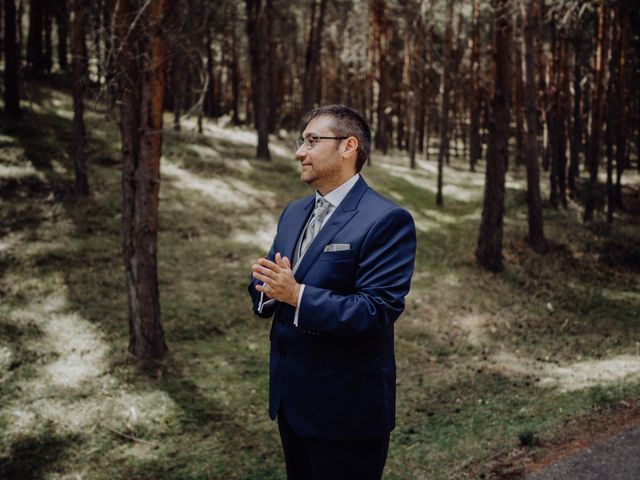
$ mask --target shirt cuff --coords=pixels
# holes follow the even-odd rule
[[[299,311],[301,303],[302,296],[305,286],[306,285],[302,284],[301,283],[299,291],[297,304],[295,312],[294,320],[293,322],[294,326],[298,327],[298,323]]]
[[[258,313],[262,313],[264,307],[268,306],[272,304],[277,300],[273,299],[270,299],[266,301],[264,301],[264,292],[260,292],[260,298],[259,303],[257,309]]]

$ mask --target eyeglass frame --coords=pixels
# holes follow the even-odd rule
[[[296,146],[299,150],[303,145],[307,144],[306,150],[312,149],[318,141],[318,140],[322,139],[343,140],[351,137],[334,137],[322,136],[310,135],[304,138],[300,138],[296,139]],[[308,139],[314,141],[309,146]]]

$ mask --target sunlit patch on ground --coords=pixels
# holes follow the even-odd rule
[[[33,166],[29,164],[29,165],[20,166],[16,166],[10,165],[11,166],[0,165],[0,178],[21,178],[31,176],[37,176],[40,180],[44,180],[44,175],[36,170]]]
[[[544,387],[555,387],[564,392],[578,390],[595,386],[611,384],[625,380],[640,378],[640,356],[623,355],[607,359],[578,361],[567,364],[558,364],[522,357],[506,352],[502,352],[491,357],[489,368],[517,375],[528,375],[539,379],[538,385]]]
[[[158,422],[163,422],[167,415],[176,415],[176,407],[166,393],[157,391],[141,393],[130,392],[108,373],[109,361],[108,357],[109,349],[99,328],[83,319],[78,314],[68,311],[65,287],[59,278],[57,291],[45,297],[33,299],[26,308],[12,310],[10,320],[19,328],[22,324],[37,327],[39,333],[26,341],[23,348],[33,353],[39,359],[35,364],[35,375],[19,382],[21,397],[2,406],[0,413],[8,422],[13,433],[26,432],[37,422],[50,420],[75,431],[100,421],[112,422],[115,429],[125,426],[133,406],[137,412],[135,422],[152,426]]]
[[[226,159],[224,163],[226,167],[232,170],[242,173],[253,173],[255,170],[249,161],[245,159],[236,159],[231,161],[227,160]]]
[[[437,188],[436,179],[431,175],[425,175],[423,171],[433,169],[431,164],[420,165],[422,172],[403,166],[385,164],[381,164],[381,167],[388,171],[393,176],[406,181],[419,188],[424,189],[432,193],[437,193]],[[461,179],[456,175],[455,180],[449,180],[443,186],[443,196],[459,201],[465,202],[476,201],[482,197],[482,188],[471,188],[467,182],[459,183]]]
[[[8,346],[0,345],[0,380],[4,373],[10,366],[12,361],[13,355],[11,350]]]
[[[479,345],[484,338],[485,328],[487,323],[487,319],[485,315],[471,313],[466,315],[461,315],[455,318],[452,323],[452,326],[460,329],[467,341],[473,345]]]
[[[255,131],[244,129],[228,127],[224,128],[212,122],[207,122],[204,127],[204,131],[215,138],[227,140],[237,144],[253,145],[257,145],[257,135]]]
[[[198,155],[202,158],[207,159],[216,159],[220,158],[219,152],[212,147],[207,145],[203,145],[195,143],[188,143],[186,146],[187,149],[192,151]]]
[[[180,167],[163,157],[162,162],[162,170],[163,174],[168,176],[178,182],[180,188],[196,191],[212,199],[217,203],[237,206],[241,208],[246,207],[261,206],[273,206],[275,201],[274,196],[272,192],[257,190],[240,179],[228,178],[223,179],[219,178],[202,178],[186,169]]]
[[[444,226],[449,225],[455,225],[467,221],[475,221],[480,219],[481,214],[481,210],[478,210],[469,214],[461,216],[457,216],[433,209],[425,209],[418,212],[411,211],[417,229],[422,232],[428,232],[440,229]]]
[[[291,143],[291,147],[289,148],[273,142],[270,146],[270,151],[277,156],[285,158],[290,158],[292,162],[298,163],[298,160],[296,160],[295,153],[296,149],[293,140]]]
[[[244,229],[235,228],[230,239],[234,242],[242,243],[250,245],[254,245],[266,252],[270,247],[276,232],[277,224],[277,217],[272,213],[266,211],[261,213],[244,216],[244,221],[252,227]]]

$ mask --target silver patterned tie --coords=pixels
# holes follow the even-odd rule
[[[322,198],[317,198],[313,214],[313,215],[304,233],[300,246],[300,251],[298,257],[299,260],[303,257],[309,246],[320,230],[323,222],[332,207],[331,203]]]

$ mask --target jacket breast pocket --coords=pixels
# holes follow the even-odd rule
[[[355,258],[354,251],[350,249],[350,250],[331,251],[327,252],[322,252],[318,259],[319,262],[342,262],[352,260]]]

